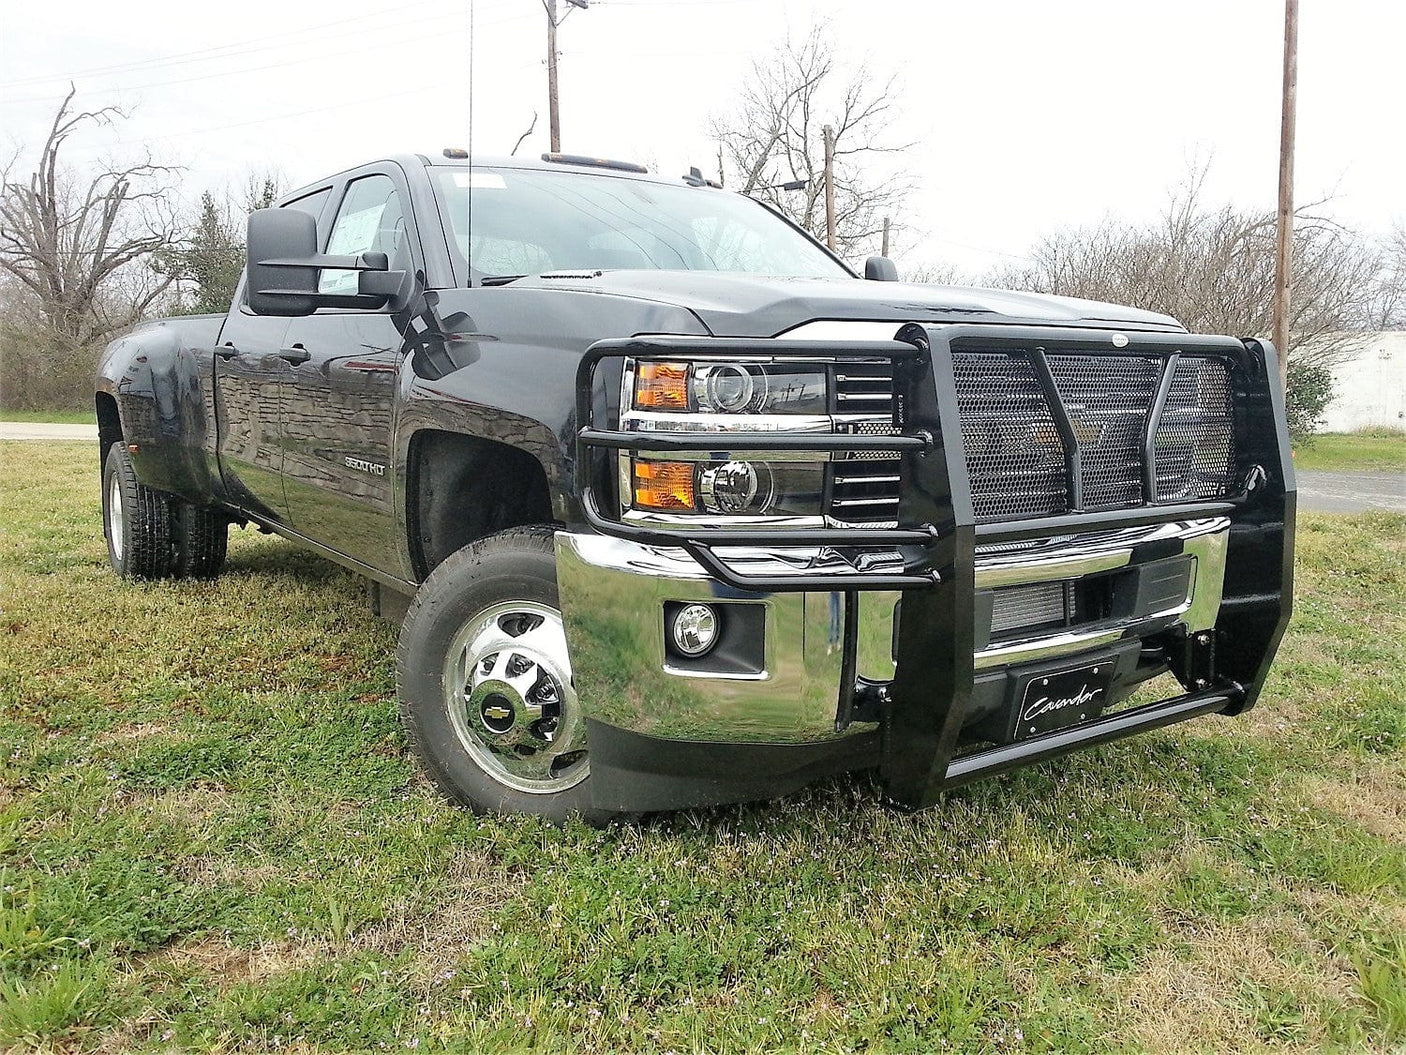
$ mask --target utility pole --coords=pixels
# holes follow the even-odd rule
[[[1273,340],[1278,353],[1281,383],[1287,390],[1287,375],[1290,334],[1290,294],[1292,267],[1293,198],[1297,78],[1298,0],[1285,0],[1285,19],[1280,157],[1278,195],[1276,272],[1273,311]]]
[[[823,125],[825,198],[826,233],[827,247],[833,252],[836,248],[836,225],[833,178],[835,144],[833,126]]]
[[[560,138],[558,92],[557,49],[556,38],[559,21],[557,15],[557,0],[543,0],[547,16],[547,52],[550,142],[550,152],[560,153]],[[590,0],[565,0],[572,7],[584,9],[588,7]]]
[[[891,222],[889,216],[884,217],[882,230],[881,253],[880,255],[887,258],[889,256],[890,236],[890,230]]]

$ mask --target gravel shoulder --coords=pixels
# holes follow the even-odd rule
[[[43,422],[22,422],[0,421],[0,440],[98,440],[98,430],[96,424],[67,424]]]
[[[1296,473],[1300,508],[1311,511],[1343,513],[1379,510],[1406,512],[1406,473],[1398,472],[1309,471],[1301,470]]]

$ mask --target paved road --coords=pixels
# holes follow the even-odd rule
[[[1394,472],[1327,472],[1302,470],[1297,472],[1299,508],[1313,511],[1328,512],[1357,512],[1369,510],[1385,510],[1406,512],[1406,473]]]
[[[1335,512],[1353,512],[1378,509],[1406,512],[1406,473],[1298,471],[1299,507],[1312,511]],[[59,440],[97,440],[96,425],[0,422],[0,440],[28,439]]]
[[[0,422],[0,440],[30,439],[59,440],[90,440],[96,442],[98,434],[97,425],[18,422]]]

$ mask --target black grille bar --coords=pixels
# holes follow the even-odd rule
[[[941,532],[931,525],[918,528],[806,528],[772,527],[723,528],[710,525],[690,525],[674,530],[606,518],[601,511],[593,490],[583,494],[583,509],[588,523],[599,530],[650,545],[681,546],[692,540],[710,546],[828,545],[835,546],[868,546],[929,545]]]
[[[1064,446],[1065,468],[1067,480],[1067,509],[1071,512],[1078,512],[1084,509],[1082,455],[1079,442],[1066,406],[1062,398],[1043,348],[1038,346],[1031,353],[1030,358],[1038,379],[1045,392],[1051,414]]]
[[[1162,365],[1155,401],[1146,422],[1143,433],[1143,477],[1145,498],[1150,503],[1155,503],[1159,496],[1156,444],[1157,436],[1175,375],[1181,359],[1180,353],[1174,352],[1166,358]]]
[[[1232,515],[1249,497],[1252,492],[1248,489],[1223,501],[1143,506],[1086,513],[979,524],[975,528],[978,543],[1012,542],[1061,534],[1075,534],[1155,524],[1187,519]]]

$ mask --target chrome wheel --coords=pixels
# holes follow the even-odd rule
[[[108,535],[114,560],[119,563],[124,559],[124,523],[123,490],[120,474],[112,473],[109,486],[107,513],[107,523]]]
[[[559,793],[581,782],[588,774],[584,723],[572,684],[566,641],[559,611],[547,605],[525,600],[496,604],[473,617],[455,636],[448,651],[444,674],[445,701],[453,728],[466,752],[489,777],[518,791],[536,794]]]

